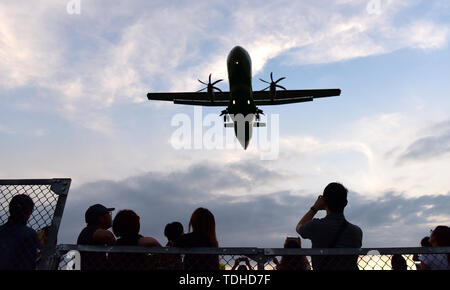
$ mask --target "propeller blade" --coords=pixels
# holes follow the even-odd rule
[[[276,81],[275,80],[275,84],[284,79],[286,78],[284,77],[281,78]]]
[[[277,85],[275,86],[283,89],[286,90],[286,88],[280,85]]]
[[[209,75],[209,83],[211,83],[211,72]]]
[[[198,79],[199,82],[205,85],[209,85],[206,83],[205,83],[202,81]]]
[[[260,78],[259,79],[259,80],[265,83],[270,84],[270,83]]]
[[[273,81],[273,73],[271,71],[270,76],[272,83]]]
[[[270,88],[270,87],[271,86],[267,87],[266,88],[261,90],[262,91],[264,91]]]
[[[220,79],[212,83],[213,86],[218,83],[224,80],[222,79]]]
[[[216,89],[217,91],[222,92],[222,90],[221,89],[214,86],[213,85],[213,89]]]
[[[200,92],[205,90],[207,88],[204,88],[202,89],[195,92]]]

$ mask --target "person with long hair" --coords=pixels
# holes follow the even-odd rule
[[[450,270],[450,254],[448,253],[446,254],[431,254],[421,255],[419,258],[421,262],[421,269],[426,270]],[[429,241],[432,247],[450,247],[450,229],[448,226],[440,225],[435,228],[432,232],[430,236]]]
[[[140,228],[140,217],[132,210],[120,210],[114,218],[112,226],[113,232],[118,239],[116,241],[116,245],[130,246],[134,246],[161,247],[160,243],[156,239],[152,237],[145,237],[139,234]]]
[[[118,246],[134,246],[157,247],[161,247],[160,243],[153,237],[145,237],[139,234],[140,230],[140,217],[132,210],[121,210],[116,215],[112,224],[113,233],[117,237],[116,244]],[[151,259],[147,254],[135,253],[114,253],[110,255],[111,259],[112,268],[116,270],[145,270],[151,268]]]
[[[216,237],[215,224],[215,220],[214,216],[208,209],[199,207],[195,210],[192,215],[189,222],[189,233],[183,235],[175,241],[174,246],[182,248],[203,247],[207,247],[218,248],[218,242]],[[205,255],[186,255],[183,262],[185,270],[219,270],[219,259],[218,255]]]
[[[0,226],[0,270],[34,270],[36,266],[38,243],[38,237],[36,231],[26,225],[34,209],[34,202],[28,195],[22,194],[14,196],[11,200],[9,206],[9,211],[10,215],[7,222],[4,225]]]

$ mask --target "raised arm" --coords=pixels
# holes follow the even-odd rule
[[[296,227],[296,231],[300,234],[300,228],[307,222],[313,219],[317,211],[326,209],[325,208],[325,203],[324,199],[322,195],[320,195],[312,207],[301,219],[298,223]]]

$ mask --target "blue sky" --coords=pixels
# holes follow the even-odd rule
[[[120,203],[110,205],[119,208],[134,208],[148,223],[143,232],[163,240],[162,231],[165,224],[176,218],[186,224],[195,206],[207,205],[220,214],[224,200],[240,209],[261,214],[270,211],[263,206],[280,206],[280,211],[272,217],[286,222],[276,230],[275,225],[265,246],[281,246],[285,235],[293,235],[296,223],[328,182],[339,181],[348,187],[358,201],[352,211],[349,200],[349,209],[353,223],[366,220],[360,211],[372,203],[380,215],[393,216],[386,238],[377,239],[387,226],[382,223],[364,224],[369,245],[400,245],[388,233],[404,233],[403,245],[415,246],[430,228],[440,223],[449,225],[448,211],[428,210],[429,202],[436,201],[449,205],[450,98],[449,1],[378,1],[380,9],[373,11],[367,8],[372,1],[274,1],[267,3],[248,1],[119,1],[80,0],[81,14],[67,14],[67,1],[48,0],[37,3],[5,0],[0,3],[0,96],[2,101],[0,119],[0,178],[38,178],[71,177],[73,181],[60,240],[71,243],[82,224],[83,207],[96,202],[105,203],[120,195]],[[257,78],[267,79],[272,71],[276,77],[287,76],[281,84],[289,89],[325,88],[342,88],[341,96],[307,103],[263,108],[266,113],[280,115],[280,154],[276,160],[262,161],[257,147],[222,150],[176,150],[169,144],[172,133],[171,118],[178,113],[193,115],[193,107],[148,102],[145,94],[150,91],[192,91],[201,88],[197,78],[205,80],[210,72],[216,78],[226,78],[226,56],[235,44],[245,47],[253,58],[254,90],[265,87]],[[148,173],[160,178],[150,179],[163,190],[168,189],[165,216],[156,217],[146,210],[144,201],[159,200],[160,194],[149,189],[147,194],[140,192],[102,192],[117,182],[124,184],[124,191],[130,190],[130,185],[143,183]],[[223,237],[223,245],[240,246],[239,236],[248,229],[218,222],[223,226],[218,230]],[[405,222],[395,211],[396,207],[378,207],[386,200],[411,205],[403,213],[408,217],[415,212],[417,229],[405,228]],[[167,176],[190,176],[193,188],[185,195],[175,193],[160,184],[176,190],[183,190],[176,178],[168,185]],[[283,216],[284,194],[303,201],[295,215]],[[267,233],[255,231],[245,244],[257,244]],[[189,204],[181,217],[174,204]],[[217,114],[222,108],[205,108],[202,112]],[[414,200],[426,210],[411,208]],[[205,176],[219,181],[211,185]],[[226,91],[228,85],[226,81],[219,86]],[[215,215],[218,221],[227,217]],[[421,198],[430,198],[423,205]],[[194,189],[201,191],[198,199]],[[256,222],[247,225],[258,227]]]

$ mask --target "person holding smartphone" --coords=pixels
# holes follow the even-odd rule
[[[360,227],[347,221],[344,215],[344,209],[348,204],[347,196],[348,190],[340,183],[333,182],[327,185],[324,190],[322,195],[319,196],[314,204],[306,214],[302,218],[297,225],[296,230],[302,238],[310,239],[312,243],[312,248],[361,248],[363,233]],[[357,265],[358,256],[347,256],[343,255],[337,256],[329,256],[320,255],[312,257],[313,270],[358,270],[358,263]],[[319,210],[325,210],[327,214],[324,218],[318,219],[314,217]]]

